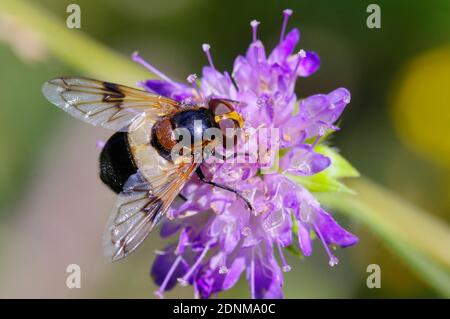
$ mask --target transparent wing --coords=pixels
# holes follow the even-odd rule
[[[157,174],[153,173],[154,177],[150,183],[146,179],[143,174],[139,172],[131,176],[125,185],[123,191],[119,194],[116,205],[111,214],[105,232],[103,240],[103,245],[105,257],[109,260],[114,261],[124,258],[136,249],[145,239],[165,214],[173,201],[182,189],[197,165],[193,163],[186,163],[177,165],[167,166]]]
[[[140,116],[144,116],[157,118],[171,113],[177,110],[180,105],[175,101],[171,99],[144,91],[108,82],[78,77],[61,77],[50,80],[43,85],[42,90],[45,97],[52,103],[70,114],[76,118],[93,125],[100,126],[118,131],[127,131],[129,125]]]

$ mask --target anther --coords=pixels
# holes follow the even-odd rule
[[[206,43],[202,45],[202,48],[206,55],[209,63],[211,67],[211,68],[215,69],[210,51],[210,45]]]
[[[132,55],[132,60],[138,63],[144,67],[152,73],[156,75],[162,79],[168,82],[175,83],[175,82],[148,62],[141,57],[137,51],[135,51]]]

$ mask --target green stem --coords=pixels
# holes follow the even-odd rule
[[[43,42],[50,51],[68,65],[74,68],[84,75],[100,79],[134,86],[136,81],[154,77],[150,73],[131,61],[131,59],[123,56],[85,35],[77,29],[68,29],[65,21],[60,21],[48,13],[32,3],[22,0],[0,0],[0,14],[5,14],[12,18],[21,27],[27,28]]]
[[[450,297],[450,233],[449,228],[446,224],[435,218],[430,214],[419,209],[378,185],[364,178],[358,178],[348,183],[351,188],[357,191],[358,196],[330,193],[321,193],[315,194],[322,203],[352,217],[360,222],[384,241],[386,245],[399,255],[416,274],[432,286],[445,297]]]

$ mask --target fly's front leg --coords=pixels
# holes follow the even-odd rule
[[[229,191],[233,193],[244,201],[249,210],[253,211],[253,208],[249,201],[241,194],[239,192],[232,188],[225,185],[219,184],[212,181],[208,181],[204,175],[202,171],[200,166],[196,169],[196,173],[199,179],[203,182],[222,189]]]

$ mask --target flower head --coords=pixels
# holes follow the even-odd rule
[[[298,101],[295,91],[295,84],[298,77],[308,77],[318,70],[320,63],[319,56],[315,52],[295,49],[301,34],[296,28],[286,34],[286,25],[293,11],[285,9],[280,41],[270,53],[266,52],[264,45],[257,37],[258,20],[251,21],[252,42],[245,54],[235,59],[232,73],[220,72],[214,65],[210,46],[206,43],[202,47],[208,61],[199,80],[194,74],[188,77],[188,84],[173,81],[135,54],[132,58],[160,76],[161,80],[148,80],[139,84],[149,91],[169,97],[181,102],[187,101],[201,103],[206,99],[219,97],[236,101],[237,111],[245,118],[244,136],[239,139],[239,143],[251,147],[250,135],[262,129],[273,128],[279,130],[279,138],[273,143],[266,144],[265,154],[272,160],[279,154],[275,144],[284,150],[277,171],[266,174],[260,173],[269,167],[266,160],[259,155],[255,160],[242,163],[228,162],[217,164],[201,164],[214,182],[229,186],[243,195],[251,204],[253,209],[249,210],[244,201],[238,199],[235,194],[209,185],[194,179],[188,183],[182,192],[185,201],[171,208],[167,216],[172,220],[163,222],[160,233],[163,238],[174,238],[173,243],[158,253],[151,271],[152,276],[159,288],[156,293],[159,297],[177,284],[194,286],[195,297],[205,298],[231,288],[244,273],[248,281],[252,298],[282,298],[283,273],[291,269],[286,260],[284,253],[287,247],[297,247],[305,257],[312,255],[312,234],[320,240],[329,256],[330,267],[339,262],[330,250],[331,246],[347,247],[356,243],[358,238],[338,225],[331,215],[324,210],[309,191],[289,178],[290,175],[309,176],[319,173],[333,164],[330,158],[315,151],[315,147],[324,135],[338,129],[334,124],[350,101],[350,93],[342,87],[327,94],[317,94]]]

